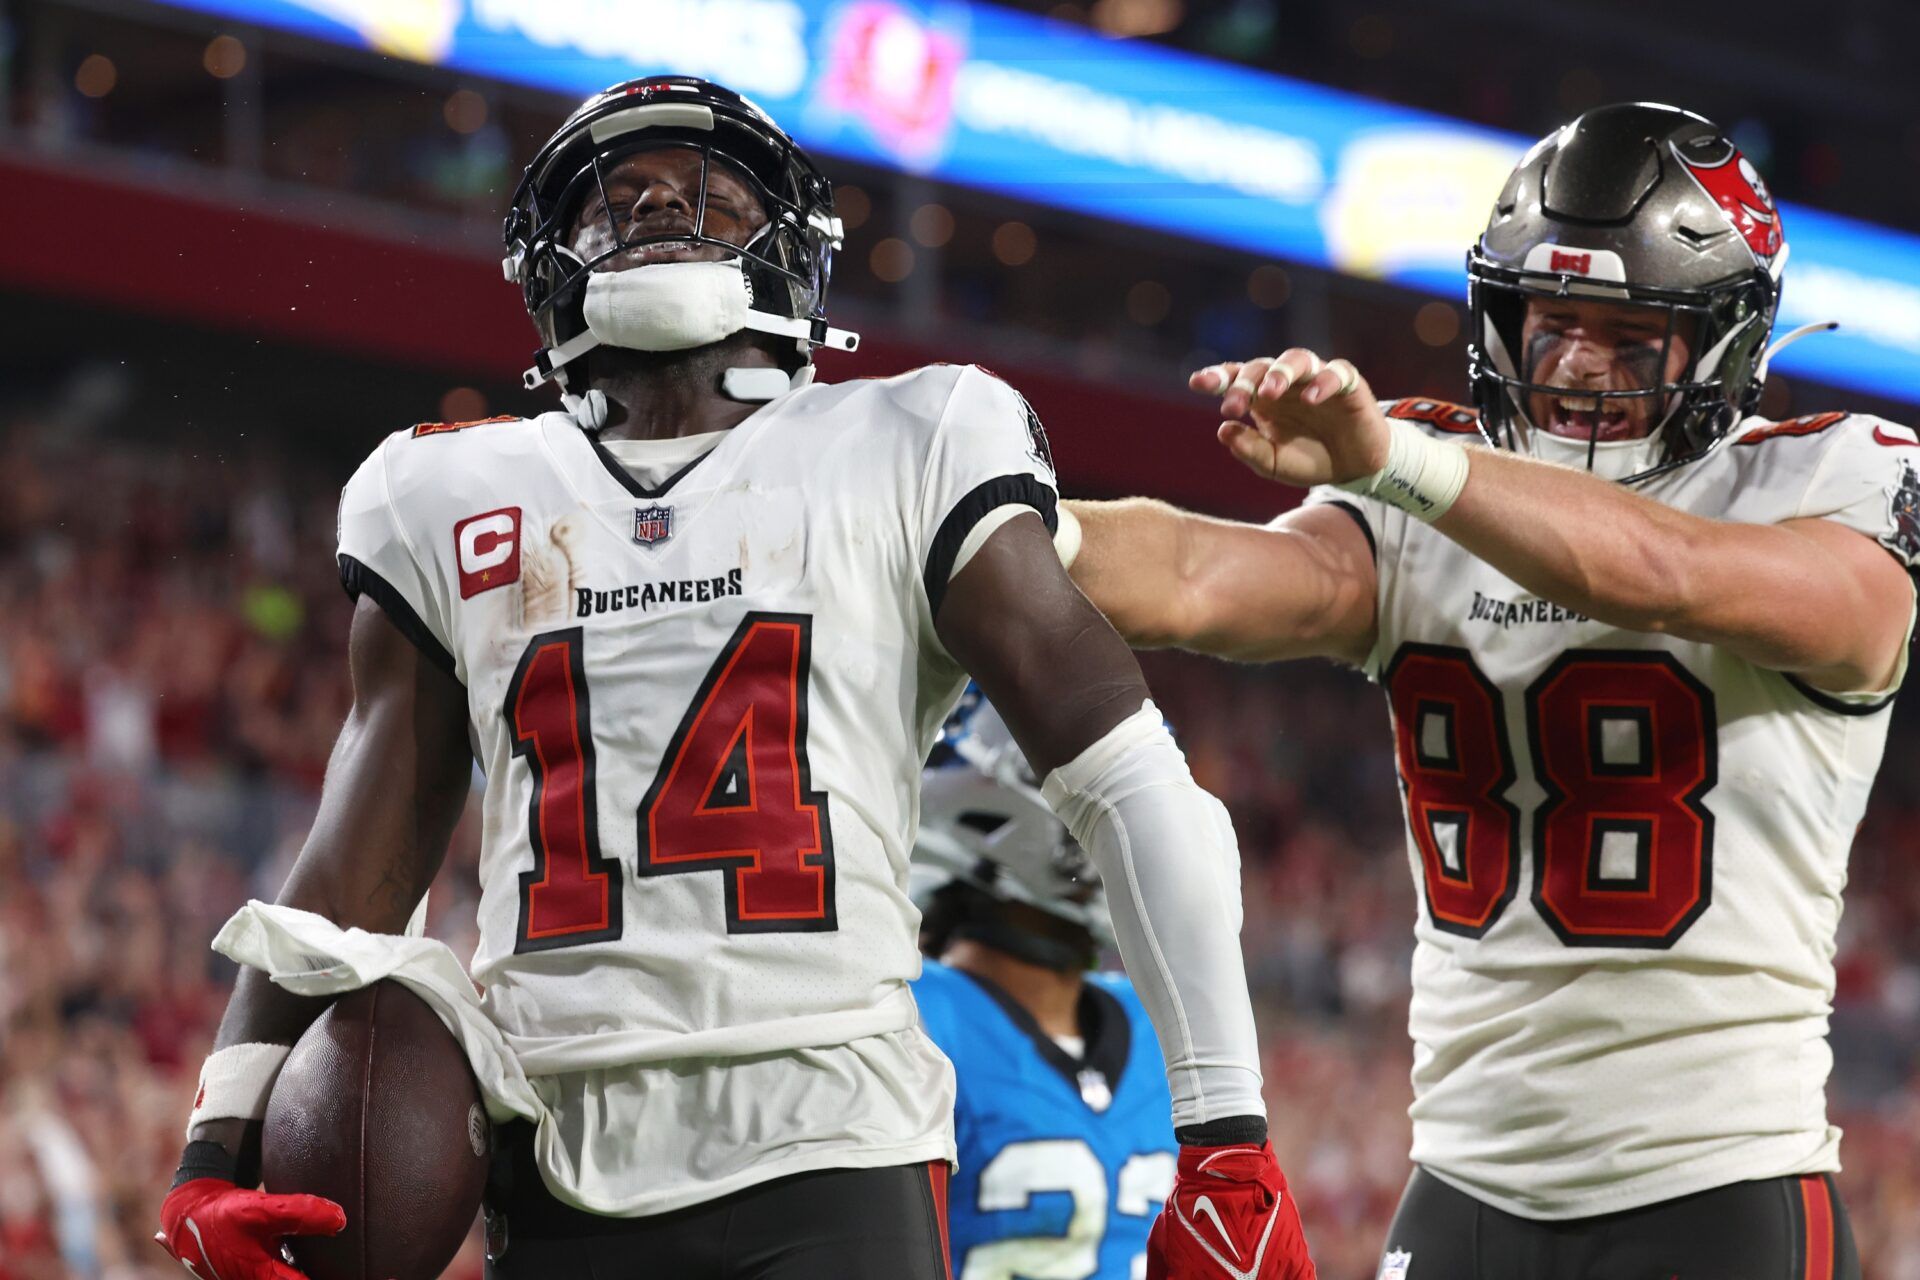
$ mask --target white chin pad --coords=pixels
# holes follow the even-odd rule
[[[590,275],[585,289],[584,316],[588,329],[601,344],[635,350],[658,352],[694,348],[714,343],[746,327],[750,305],[749,288],[738,261],[661,263]]]

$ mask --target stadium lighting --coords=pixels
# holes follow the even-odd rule
[[[245,68],[247,61],[247,51],[242,41],[228,34],[214,36],[203,51],[203,66],[209,75],[219,79],[230,79],[240,74]]]
[[[883,282],[891,284],[900,282],[913,272],[915,261],[914,250],[904,240],[894,237],[889,237],[876,243],[870,253],[869,264],[874,275]]]
[[[103,98],[112,91],[117,83],[117,69],[113,61],[104,55],[95,53],[82,60],[75,72],[74,83],[76,91],[86,97],[94,99]]]
[[[993,233],[992,246],[996,259],[1004,265],[1011,266],[1024,265],[1032,259],[1037,249],[1037,239],[1032,229],[1022,222],[1012,221],[1001,224]]]

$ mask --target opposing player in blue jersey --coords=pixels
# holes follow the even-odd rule
[[[956,1132],[959,1163],[949,1194],[952,1267],[956,1280],[1002,1280],[1041,1276],[1069,1280],[1139,1280],[1146,1275],[1147,1234],[1174,1180],[1177,1151],[1160,1053],[1144,1009],[1123,975],[1089,971],[1113,938],[1104,893],[1090,860],[1048,808],[1034,776],[997,712],[970,686],[926,766],[912,886],[924,914],[920,944],[930,958],[914,988],[925,1029],[952,1061],[957,1074]]]

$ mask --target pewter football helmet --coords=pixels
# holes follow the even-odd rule
[[[1591,110],[1534,145],[1509,177],[1480,240],[1468,255],[1470,377],[1483,431],[1492,444],[1517,448],[1529,393],[1550,390],[1535,383],[1519,335],[1528,297],[1542,295],[1616,300],[1666,310],[1668,345],[1685,317],[1695,317],[1691,359],[1677,380],[1639,389],[1595,392],[1600,399],[1656,397],[1657,465],[1630,480],[1657,474],[1701,456],[1755,407],[1761,394],[1787,248],[1778,208],[1756,170],[1711,121],[1674,107],[1636,102]]]

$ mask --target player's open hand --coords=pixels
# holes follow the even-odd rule
[[[1221,396],[1218,438],[1245,466],[1270,479],[1297,486],[1346,482],[1375,472],[1386,464],[1391,429],[1365,381],[1351,363],[1341,358],[1327,363],[1305,348],[1291,348],[1280,356],[1213,365],[1189,375],[1192,390]]]

